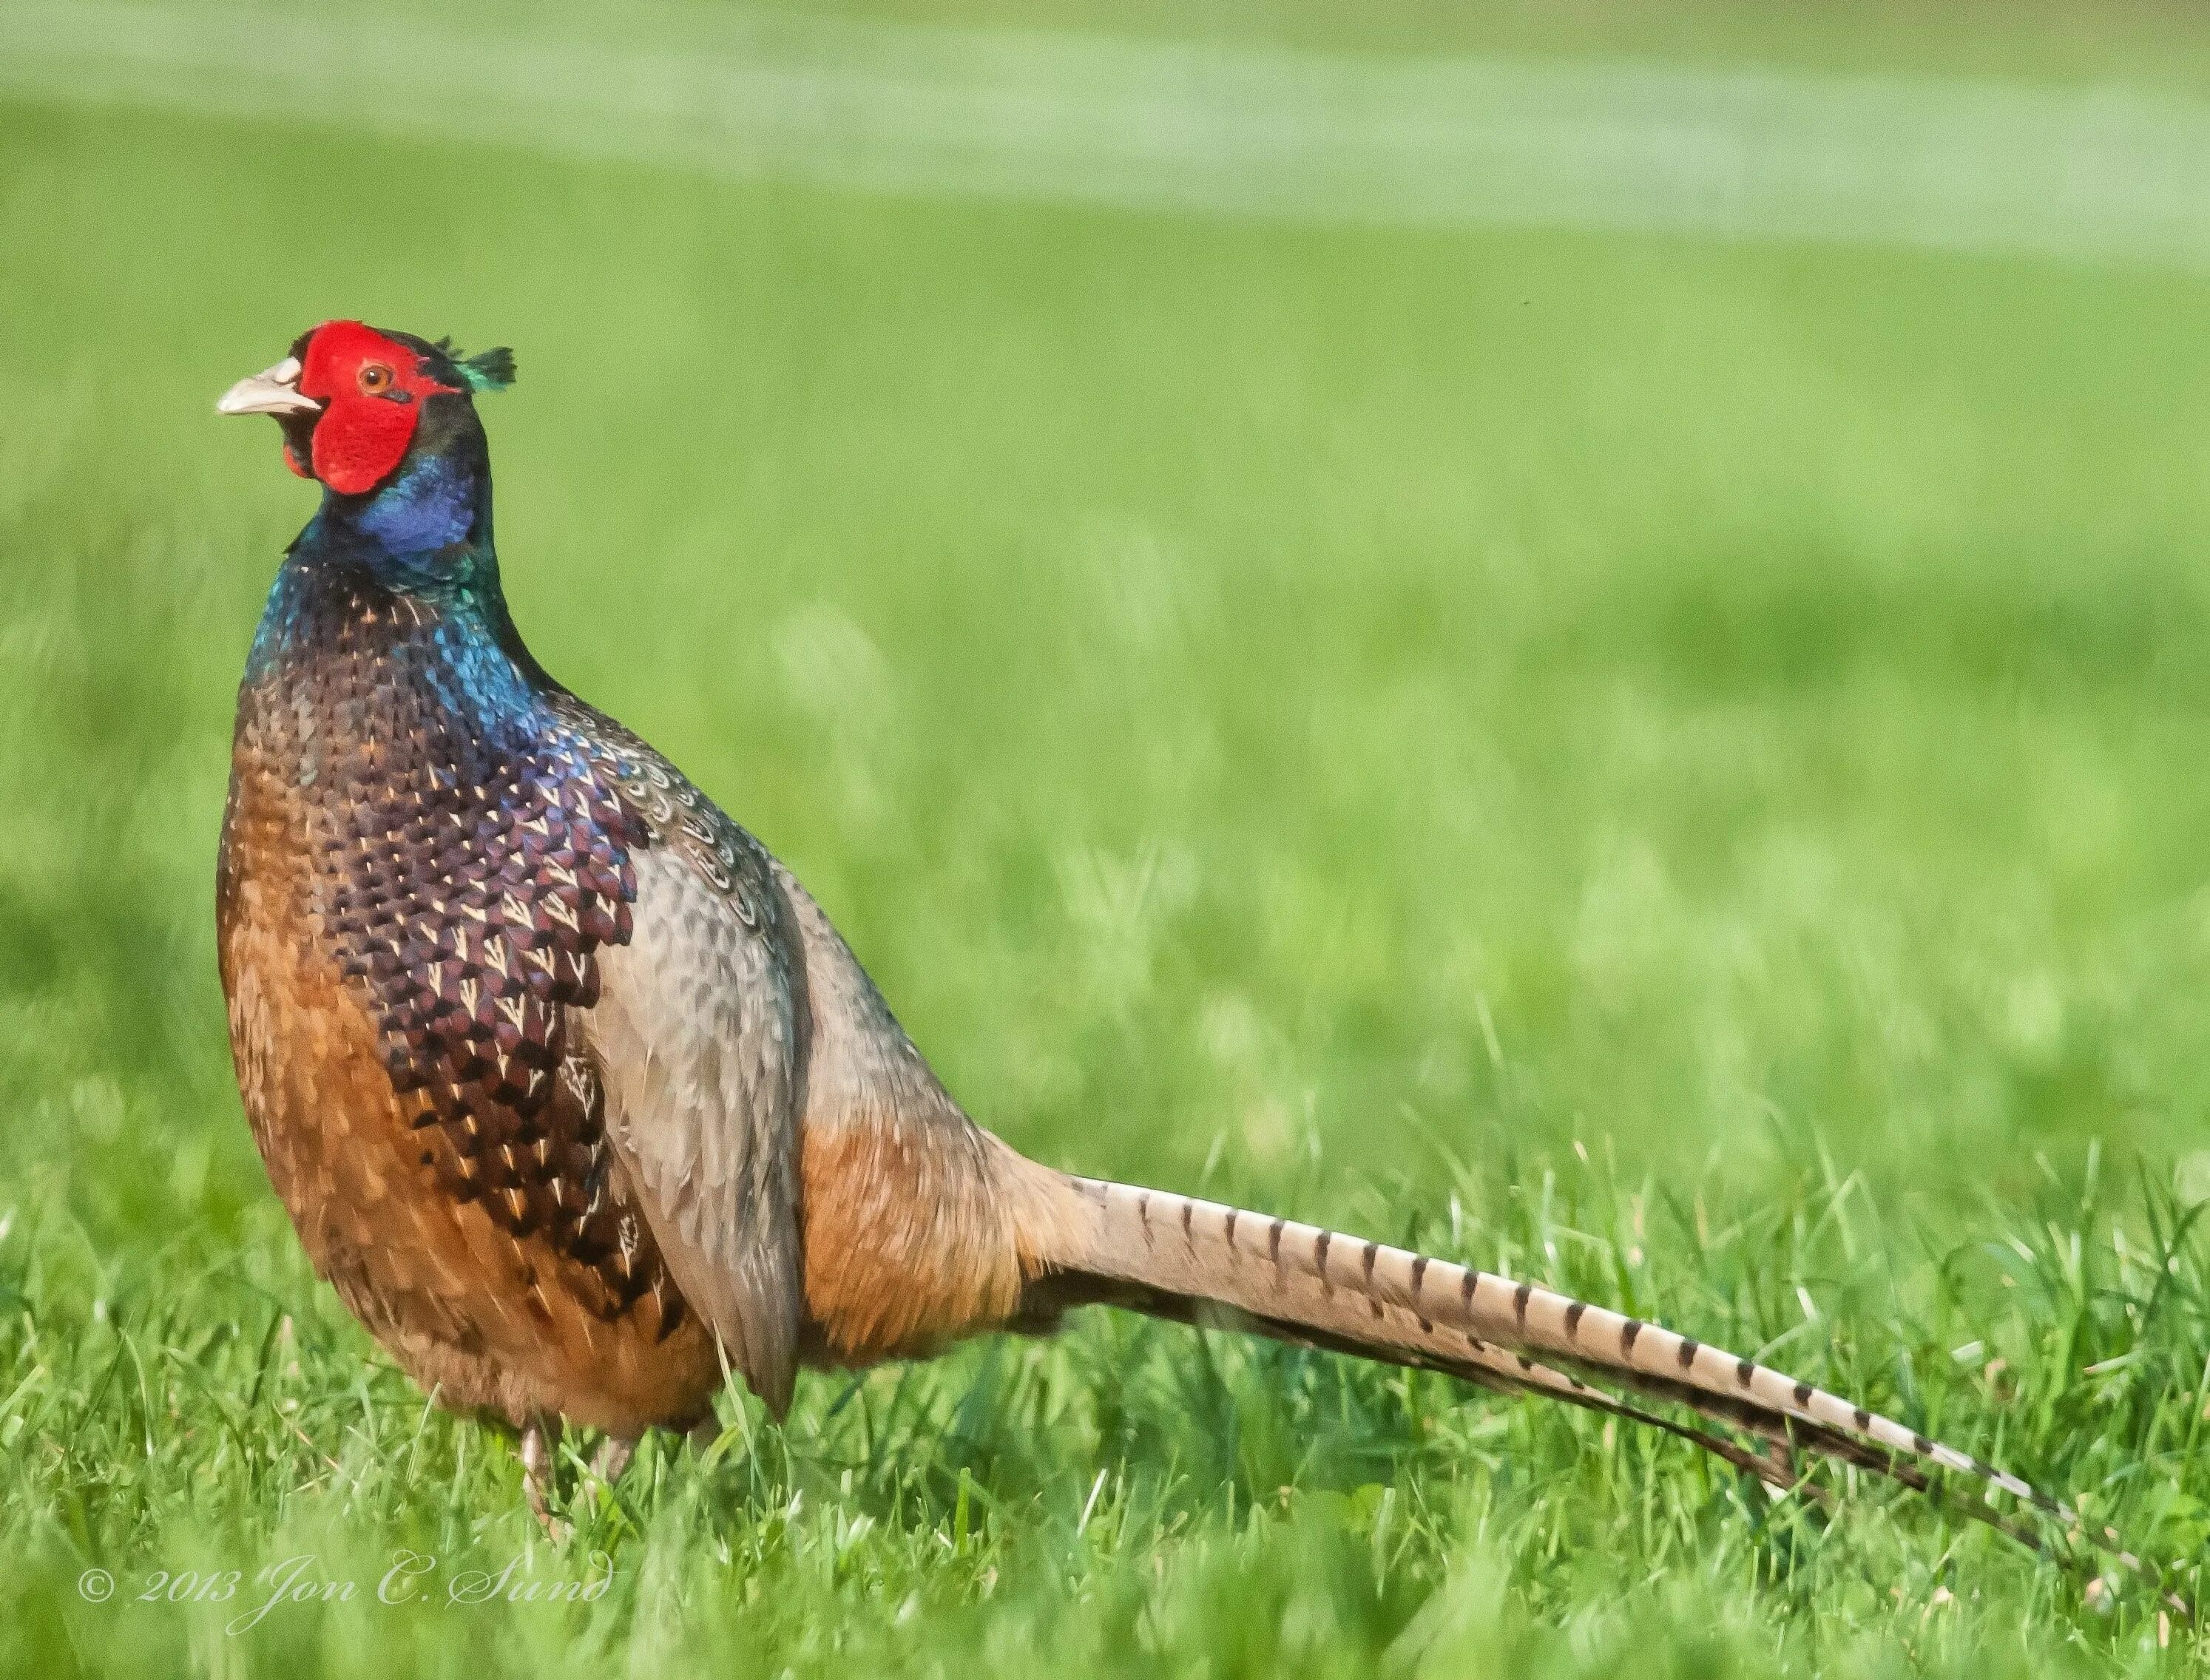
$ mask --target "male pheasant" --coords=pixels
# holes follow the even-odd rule
[[[1792,1447],[1925,1484],[1920,1465],[1971,1474],[2070,1520],[2025,1483],[1852,1402],[1716,1347],[1537,1286],[1307,1225],[1165,1192],[1073,1177],[1030,1161],[972,1122],[946,1093],[821,909],[777,860],[647,744],[552,680],[523,645],[500,592],[487,449],[473,396],[510,382],[512,358],[335,320],[220,400],[221,413],[275,415],[293,470],[320,481],[323,500],[279,570],[242,681],[218,877],[220,965],[242,1100],[274,1183],[317,1269],[403,1368],[444,1405],[517,1428],[540,1517],[549,1440],[565,1418],[622,1442],[706,1418],[727,1364],[780,1416],[800,1366],[860,1368],[1001,1327],[1039,1331],[1083,1303],[1211,1322],[1588,1406],[1672,1430],[1771,1482],[1790,1480]],[[1659,1417],[1583,1376],[1747,1432],[1761,1448]]]

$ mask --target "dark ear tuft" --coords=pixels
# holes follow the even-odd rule
[[[440,338],[432,347],[449,360],[455,371],[472,392],[483,393],[504,390],[512,384],[516,372],[512,350],[503,346],[464,358],[450,338]]]
[[[456,364],[463,377],[474,390],[482,392],[503,390],[511,385],[516,376],[516,364],[512,350],[504,346],[498,346],[460,361]]]

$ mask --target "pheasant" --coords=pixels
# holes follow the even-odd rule
[[[1836,1394],[1692,1338],[1533,1285],[1307,1225],[1168,1192],[1070,1176],[1027,1159],[969,1118],[941,1085],[830,920],[788,870],[644,741],[555,682],[530,654],[506,609],[493,541],[492,474],[474,397],[511,382],[512,356],[332,320],[219,400],[219,412],[275,416],[292,470],[320,483],[321,502],[278,571],[244,671],[218,870],[219,955],[241,1099],[273,1182],[317,1270],[406,1372],[444,1406],[517,1430],[528,1496],[541,1521],[561,1424],[603,1431],[613,1474],[643,1430],[698,1425],[731,1370],[780,1418],[800,1368],[865,1368],[999,1328],[1042,1333],[1085,1304],[1213,1323],[1585,1406],[1675,1432],[1772,1484],[1794,1484],[1796,1449],[1927,1485],[1929,1469],[1975,1477],[2074,1526],[2071,1513],[2015,1477]]]

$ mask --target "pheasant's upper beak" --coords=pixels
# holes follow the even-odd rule
[[[223,415],[310,413],[319,412],[323,405],[317,400],[300,394],[297,385],[303,369],[297,357],[289,357],[260,373],[238,382],[218,400],[216,411]]]

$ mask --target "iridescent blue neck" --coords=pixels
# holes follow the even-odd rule
[[[410,457],[393,477],[365,496],[325,495],[322,506],[293,545],[269,597],[247,665],[247,683],[312,684],[327,659],[366,653],[389,663],[393,680],[422,683],[438,708],[474,729],[504,734],[534,715],[542,672],[523,647],[506,609],[492,541],[489,470],[480,454],[444,450]]]
[[[497,562],[492,537],[492,485],[488,461],[479,451],[454,449],[411,454],[392,476],[365,495],[347,496],[326,490],[322,505],[293,546],[294,556],[327,555],[365,568],[396,591],[435,598],[474,592],[498,594]]]

